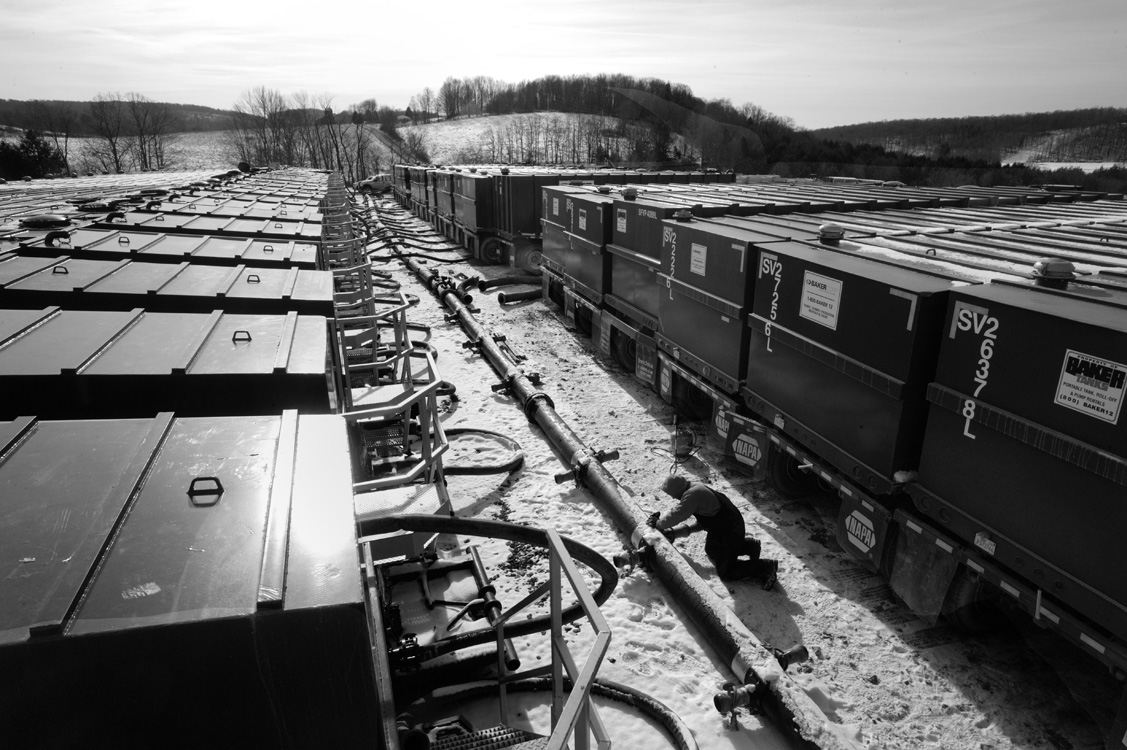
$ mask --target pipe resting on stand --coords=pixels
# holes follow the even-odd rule
[[[744,687],[744,693],[780,727],[794,736],[807,748],[829,750],[856,750],[860,747],[824,714],[820,708],[783,669],[775,653],[765,646],[711,589],[664,536],[647,525],[648,513],[632,501],[598,458],[554,411],[554,402],[508,356],[453,292],[435,292],[504,382],[500,389],[508,389],[521,405],[528,419],[540,426],[558,452],[569,459],[575,479],[587,487],[618,526],[641,551],[641,555],[711,645],[727,660],[732,674]],[[404,262],[431,290],[441,286],[436,273],[411,257]]]

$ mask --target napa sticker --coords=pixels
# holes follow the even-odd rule
[[[804,276],[799,313],[800,317],[807,319],[836,331],[842,290],[842,282],[806,270]]]
[[[734,458],[737,462],[753,468],[758,467],[761,463],[763,456],[763,450],[757,441],[750,435],[746,433],[740,433],[732,444],[732,453]]]
[[[1125,383],[1127,379],[1127,366],[1067,349],[1061,373],[1055,403],[1112,424],[1116,424],[1123,399]]]
[[[875,543],[875,532],[871,521],[858,510],[854,510],[845,520],[845,524],[848,541],[865,555],[871,551]]]

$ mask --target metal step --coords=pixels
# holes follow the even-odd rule
[[[455,734],[433,739],[429,750],[500,750],[504,748],[519,748],[523,750],[537,750],[546,746],[548,739],[524,730],[499,725],[491,728]]]

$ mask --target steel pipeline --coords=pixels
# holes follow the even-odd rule
[[[542,428],[557,451],[569,461],[577,481],[583,482],[633,544],[645,547],[644,559],[712,646],[729,662],[729,668],[738,681],[754,689],[760,707],[780,728],[793,734],[805,747],[827,750],[857,750],[860,746],[829,720],[817,705],[783,669],[777,659],[706,584],[670,542],[646,524],[648,513],[634,503],[593,453],[555,412],[553,400],[528,378],[459,299],[453,284],[443,284],[436,272],[410,257],[404,262],[456,317],[466,332],[521,405],[528,419]]]

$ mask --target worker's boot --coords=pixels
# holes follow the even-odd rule
[[[779,567],[779,563],[777,560],[765,559],[759,561],[759,566],[761,571],[760,576],[763,580],[762,589],[769,591],[773,589],[777,582]]]

